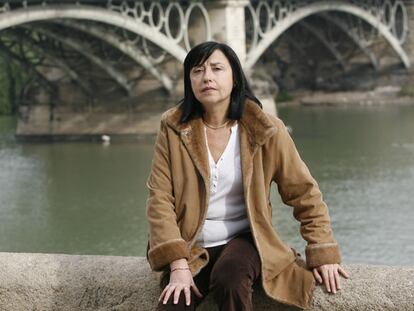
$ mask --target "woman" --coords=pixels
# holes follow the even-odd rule
[[[298,154],[294,144],[281,120],[262,111],[260,102],[254,97],[248,85],[237,56],[231,48],[224,44],[213,42],[207,42],[196,46],[188,54],[184,62],[184,98],[181,103],[163,114],[159,133],[156,142],[151,172],[147,184],[149,191],[147,214],[149,225],[149,239],[147,256],[153,271],[163,271],[162,284],[163,288],[157,310],[193,310],[210,291],[221,310],[252,310],[252,286],[259,278],[267,295],[281,302],[303,308],[309,307],[315,280],[325,284],[327,291],[334,293],[340,289],[339,274],[347,277],[347,273],[339,266],[340,254],[331,230],[327,207],[323,200],[317,184]],[[283,201],[294,208],[294,216],[301,222],[301,234],[308,243],[306,250],[306,268],[298,254],[279,238],[272,225],[272,210],[269,198],[271,182],[276,183]]]

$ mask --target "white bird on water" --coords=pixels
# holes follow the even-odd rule
[[[102,134],[101,139],[104,145],[109,145],[110,143],[111,137],[108,135],[103,135]]]

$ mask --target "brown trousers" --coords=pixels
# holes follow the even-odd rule
[[[228,242],[227,244],[209,248],[206,248],[209,254],[210,259],[208,265],[200,271],[200,273],[194,277],[194,282],[204,297],[211,291],[217,304],[222,311],[242,311],[253,310],[252,301],[253,283],[260,278],[261,265],[260,258],[256,249],[250,232],[241,235]],[[168,301],[164,306],[161,301],[158,305],[156,310],[163,311],[195,310],[202,300],[192,293],[191,298],[191,304],[186,306],[185,301],[185,297],[182,291],[177,304],[173,304],[173,295],[171,295]],[[169,274],[166,274],[161,283],[162,289],[169,283]]]

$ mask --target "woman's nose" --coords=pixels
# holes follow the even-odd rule
[[[212,79],[212,71],[208,66],[205,70],[204,75],[203,77],[205,82],[213,80]]]

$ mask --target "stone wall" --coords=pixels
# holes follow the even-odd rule
[[[51,141],[70,140],[99,141],[102,135],[108,135],[114,140],[134,141],[154,138],[158,130],[162,111],[146,111],[130,113],[126,112],[114,113],[109,112],[85,111],[78,112],[68,108],[60,107],[54,110],[53,116],[53,120],[50,120],[50,106],[37,105],[32,107],[26,111],[21,111],[21,116],[18,120],[16,132],[16,137],[21,140],[34,141]]]
[[[63,140],[68,141],[99,141],[102,135],[109,135],[113,140],[132,141],[150,140],[154,138],[158,131],[162,112],[163,112],[172,106],[153,105],[143,103],[141,110],[120,112],[90,111],[85,110],[81,111],[77,111],[72,108],[63,106],[54,108],[52,114],[50,107],[46,105],[20,106],[20,117],[17,124],[16,137],[21,140],[32,141],[59,141]],[[271,96],[265,94],[258,97],[263,105],[263,110],[273,115],[276,115],[276,106]]]
[[[0,310],[101,310],[132,310],[149,311],[155,309],[160,291],[157,280],[157,274],[151,272],[145,258],[141,257],[63,255],[57,254],[0,253]],[[316,287],[312,310],[414,310],[414,267],[397,267],[356,264],[343,266],[351,275],[351,279],[342,281],[342,290],[336,295],[326,293],[321,285]],[[254,310],[278,310],[291,311],[299,309],[281,305],[267,298],[259,287],[254,293]],[[216,310],[209,296],[206,300],[198,310]]]

